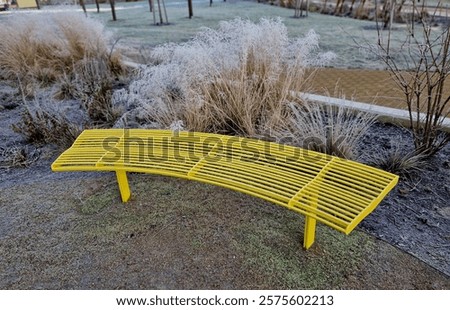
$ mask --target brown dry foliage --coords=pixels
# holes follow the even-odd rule
[[[112,101],[112,98],[114,79],[109,73],[107,61],[101,60],[83,60],[78,63],[74,70],[75,74],[75,78],[73,82],[75,84],[74,97],[80,99],[83,109],[87,112],[88,116],[95,124],[105,126],[112,125],[124,112],[122,109],[114,105]]]
[[[291,66],[286,63],[274,69],[269,59],[259,58],[253,53],[249,53],[246,60],[237,69],[223,70],[217,73],[212,80],[206,83],[198,83],[191,88],[190,95],[183,98],[179,96],[176,89],[169,92],[165,100],[165,109],[150,113],[156,122],[166,127],[178,120],[182,120],[186,128],[193,131],[224,133],[255,137],[275,128],[282,127],[289,118],[289,112],[288,103],[294,101],[298,102],[301,100],[291,91],[305,88],[308,80],[305,73],[305,69],[298,66]]]
[[[5,79],[17,82],[20,86],[25,96],[32,96],[37,87],[50,85],[67,76],[71,76],[75,64],[82,60],[93,59],[103,59],[108,65],[107,69],[112,75],[122,71],[122,67],[118,55],[110,52],[107,46],[103,26],[99,23],[78,14],[59,13],[44,16],[40,15],[15,16],[2,25],[0,29],[0,76]]]
[[[33,109],[28,107],[23,111],[22,116],[21,123],[12,126],[13,130],[18,133],[23,134],[29,142],[37,144],[55,144],[62,148],[70,147],[82,130],[80,127],[70,122],[62,113],[52,112],[40,107],[36,107]]]

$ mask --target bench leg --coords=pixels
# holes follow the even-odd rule
[[[306,216],[305,220],[304,241],[304,247],[305,249],[309,249],[312,245],[313,244],[315,239],[316,225],[316,219],[310,216]],[[318,205],[318,194],[314,191],[310,198],[311,200],[311,206],[315,209],[317,209]]]
[[[131,195],[131,194],[126,173],[125,171],[119,170],[120,171],[116,171],[116,175],[121,196],[123,202],[127,202],[129,199]]]
[[[306,216],[305,221],[304,240],[304,244],[303,244],[305,249],[309,249],[314,242],[315,237],[316,225],[316,219],[312,217],[308,216]]]

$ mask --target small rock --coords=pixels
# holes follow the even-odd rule
[[[447,169],[450,169],[450,161],[448,160],[443,163],[443,167]]]
[[[424,186],[424,191],[428,193],[432,193],[432,189],[428,186],[426,186],[425,188]]]
[[[0,112],[6,109],[5,108],[3,105],[0,105]]]

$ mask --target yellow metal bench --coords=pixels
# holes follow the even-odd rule
[[[308,249],[314,243],[316,220],[348,235],[370,212],[372,212],[398,181],[398,176],[363,164],[295,147],[260,140],[214,134],[163,130],[129,129],[95,129],[84,131],[69,149],[59,156],[52,165],[52,171],[115,171],[123,203],[128,201],[131,195],[126,172],[139,172],[179,177],[221,186],[259,197],[305,215],[304,247]]]

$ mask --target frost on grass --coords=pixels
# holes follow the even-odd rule
[[[101,23],[77,13],[54,12],[46,14],[29,14],[25,15],[13,14],[0,28],[0,78],[7,80],[19,90],[25,105],[20,123],[13,125],[14,130],[24,135],[28,141],[39,144],[55,143],[63,147],[70,145],[82,129],[77,121],[56,108],[62,103],[53,101],[53,97],[57,99],[74,99],[81,104],[81,110],[78,105],[74,107],[84,113],[88,119],[83,125],[107,127],[114,123],[123,112],[120,106],[112,104],[112,90],[115,82],[124,72],[119,56],[108,46],[110,37]],[[45,94],[44,99],[49,105],[29,104],[31,98],[38,100],[39,94]]]
[[[105,32],[103,24],[78,13],[60,13],[16,15],[12,16],[0,26],[0,77],[17,83],[25,95],[32,95],[37,88],[54,84],[63,78],[72,75],[74,66],[80,61],[90,59],[103,59],[108,62],[108,69],[112,72],[120,69],[120,62],[116,55],[112,54],[108,46],[109,35]]]
[[[160,127],[168,128],[175,123],[182,124],[186,130],[228,133],[249,136],[256,136],[282,124],[288,119],[289,109],[287,103],[300,100],[292,94],[305,88],[305,71],[308,67],[326,64],[335,56],[331,53],[319,53],[319,36],[311,30],[303,37],[291,41],[288,37],[287,30],[280,19],[262,19],[257,23],[240,19],[220,23],[218,29],[205,28],[189,42],[178,44],[167,44],[154,49],[151,55],[156,64],[142,69],[135,81],[131,83],[126,99],[129,110],[134,110],[134,113],[126,113],[121,122],[126,123],[126,117],[132,115],[136,116],[141,125],[156,124]],[[124,93],[119,97],[124,101]]]
[[[356,159],[359,157],[358,150],[358,145],[363,137],[376,120],[376,115],[361,111],[356,111],[340,106],[334,106],[313,102],[308,102],[301,105],[290,104],[292,115],[283,131],[276,133],[276,137],[286,140],[292,141],[292,144],[303,147],[303,148],[348,159]]]

